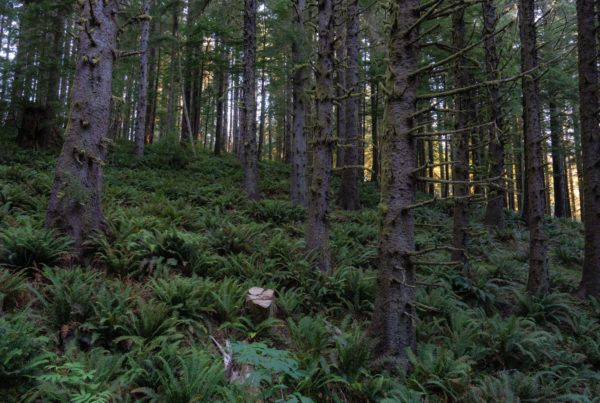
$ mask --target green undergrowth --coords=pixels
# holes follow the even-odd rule
[[[414,371],[401,377],[376,372],[371,364],[373,340],[367,334],[375,296],[377,257],[377,185],[361,183],[362,212],[346,212],[334,209],[331,216],[332,276],[323,276],[304,254],[303,232],[306,210],[288,203],[289,167],[279,163],[260,163],[263,200],[249,203],[242,192],[242,165],[231,155],[216,157],[201,152],[196,161],[188,150],[165,144],[150,145],[143,160],[134,159],[131,145],[117,145],[108,156],[104,184],[105,231],[88,244],[97,251],[90,267],[81,267],[69,253],[70,241],[42,226],[51,183],[55,156],[16,149],[6,137],[0,150],[0,394],[2,401],[155,402],[222,401],[344,402],[527,401],[595,401],[600,394],[600,302],[577,300],[571,296],[581,270],[583,241],[581,224],[566,220],[548,220],[552,295],[537,298],[523,294],[527,272],[527,234],[516,214],[507,212],[507,229],[489,232],[481,225],[482,211],[476,207],[471,227],[470,278],[464,277],[456,268],[439,263],[450,261],[447,252],[439,251],[419,257],[416,322],[419,348],[410,358]],[[451,240],[452,202],[438,202],[417,209],[416,249],[420,250],[448,244]],[[247,290],[254,286],[275,290],[274,304],[267,312],[246,303]],[[224,370],[223,356],[213,339],[233,355],[235,364],[228,381]]]

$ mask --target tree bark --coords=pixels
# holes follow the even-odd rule
[[[74,238],[74,252],[84,258],[83,242],[91,238],[96,231],[100,231],[104,220],[101,198],[103,168],[107,145],[107,133],[110,112],[112,75],[118,27],[117,20],[119,2],[115,0],[108,0],[99,2],[82,2],[80,23],[83,28],[79,36],[79,55],[76,66],[72,101],[68,126],[66,130],[65,141],[57,165],[45,223],[47,227],[56,228]]]
[[[334,44],[333,13],[333,0],[318,0],[318,51],[316,75],[317,128],[313,142],[313,164],[312,181],[309,193],[309,203],[306,236],[306,249],[317,258],[317,268],[323,272],[331,272],[331,260],[329,242],[330,187],[332,163],[332,148],[334,140],[332,130],[333,82],[332,74],[333,68]]]
[[[261,90],[260,92],[261,96],[260,121],[259,126],[258,157],[259,162],[262,158],[262,154],[264,141],[265,125],[266,98],[265,75],[265,69],[263,68],[261,72]]]
[[[415,269],[414,258],[411,253],[414,249],[414,213],[409,207],[415,200],[415,184],[413,171],[416,167],[414,140],[410,134],[413,128],[413,116],[416,111],[418,80],[412,73],[418,68],[418,30],[414,26],[419,15],[419,0],[397,0],[391,3],[389,27],[389,71],[387,84],[389,91],[386,100],[384,123],[385,131],[381,139],[381,203],[379,211],[379,234],[378,255],[379,263],[374,311],[370,331],[376,340],[375,355],[387,370],[409,369],[410,365],[407,350],[416,351]]]
[[[336,168],[342,168],[344,165],[344,159],[346,140],[346,107],[348,100],[344,95],[347,88],[347,77],[345,70],[347,65],[346,32],[346,27],[347,9],[344,1],[340,1],[341,8],[336,11],[334,18],[336,40],[334,45],[335,53],[334,63],[335,73],[334,79],[336,102],[335,101],[337,146],[335,150],[335,164]]]
[[[285,126],[283,150],[284,154],[284,161],[287,165],[292,163],[292,159],[293,149],[292,151],[293,135],[292,131],[293,129],[293,99],[292,101],[293,92],[292,83],[290,79],[286,88],[286,113]]]
[[[57,108],[59,108],[59,84],[60,80],[62,51],[62,39],[65,27],[65,9],[59,8],[53,16],[53,20],[54,28],[52,34],[52,49],[49,62],[47,77],[45,96],[45,124],[41,131],[40,143],[44,149],[57,144],[60,146],[60,138],[57,127]]]
[[[293,15],[294,25],[296,32],[296,38],[292,44],[292,54],[294,63],[293,84],[293,102],[294,106],[293,121],[293,148],[291,175],[291,201],[293,205],[301,205],[306,207],[308,205],[307,182],[307,142],[305,130],[306,128],[306,98],[305,91],[308,78],[308,70],[305,47],[306,43],[305,36],[304,13],[306,2],[305,0],[295,0],[295,6],[292,11]],[[269,139],[269,158],[271,158],[271,143]]]
[[[338,205],[345,210],[357,210],[361,209],[358,187],[359,177],[359,171],[357,167],[359,163],[359,104],[357,94],[359,90],[359,78],[358,74],[359,64],[359,44],[358,40],[359,20],[359,13],[358,0],[348,0],[345,42],[347,65],[342,74],[345,74],[345,83],[349,98],[345,102],[345,130],[343,166],[341,184],[337,198]]]
[[[469,108],[468,93],[462,92],[455,96],[454,107],[457,111],[455,115],[455,128],[456,132],[453,136],[454,181],[458,181],[453,185],[454,204],[453,225],[453,245],[454,249],[451,254],[452,261],[462,262],[465,275],[469,272],[467,259],[468,247],[468,228],[470,224],[469,209],[469,184],[469,137],[467,112]],[[453,47],[455,52],[461,52],[465,47],[465,34],[464,7],[452,13],[452,27]],[[455,88],[465,88],[468,84],[468,73],[465,67],[466,58],[459,57],[454,68]]]
[[[173,129],[173,120],[174,114],[175,98],[177,93],[175,85],[175,79],[176,61],[178,48],[175,42],[178,34],[178,9],[174,10],[173,18],[172,33],[174,41],[171,48],[171,56],[169,76],[168,104],[167,109],[166,126],[164,130],[168,133]]]
[[[378,182],[379,178],[379,172],[380,168],[379,165],[378,124],[378,82],[375,80],[373,80],[371,86],[371,121],[372,149],[372,169],[371,182]]]
[[[491,184],[488,195],[484,224],[489,228],[504,228],[505,224],[503,208],[505,204],[506,195],[504,190],[505,182],[502,177],[504,172],[504,162],[505,158],[504,147],[505,137],[501,95],[499,85],[493,84],[487,87],[488,93],[488,108],[493,124],[490,132],[489,157],[490,161],[489,170],[489,176],[493,178],[499,178]],[[500,79],[499,64],[499,58],[494,33],[496,29],[497,21],[496,11],[493,0],[484,0],[482,6],[484,29],[484,34],[488,37],[485,41],[486,76],[488,81],[494,82]]]
[[[232,133],[232,146],[234,154],[241,158],[240,148],[239,117],[239,113],[240,107],[239,102],[240,96],[240,92],[238,84],[238,76],[236,75],[234,79],[234,87],[233,106],[232,104],[233,110]]]
[[[527,291],[532,294],[546,295],[549,289],[544,211],[545,211],[544,184],[544,177],[542,156],[539,102],[539,95],[536,69],[538,64],[537,59],[535,17],[534,0],[519,0],[519,18],[521,45],[522,72],[528,72],[522,77],[525,128],[524,133],[526,147],[527,165],[526,175],[527,183],[528,224],[530,232],[529,263],[529,273],[527,285]]]
[[[561,148],[562,129],[561,122],[559,117],[560,109],[556,103],[552,101],[549,104],[551,141],[552,159],[554,202],[554,215],[557,217],[567,217],[567,199],[565,177],[563,170],[563,158]]]
[[[579,89],[581,131],[581,142],[583,157],[583,194],[585,211],[583,217],[585,229],[585,251],[582,276],[582,280],[577,293],[583,297],[591,296],[600,297],[600,134],[598,112],[599,104],[597,91],[598,87],[597,46],[595,34],[594,5],[592,0],[577,0]]]
[[[148,46],[150,26],[150,4],[151,0],[145,0],[143,7],[143,17],[141,30],[140,49],[140,64],[138,80],[138,90],[137,111],[135,125],[135,156],[142,157],[144,153],[145,132],[146,124],[147,99],[148,87]]]
[[[256,17],[257,5],[256,0],[245,0],[244,27],[244,63],[243,86],[243,94],[244,100],[241,112],[242,130],[242,158],[244,165],[244,186],[247,196],[251,200],[258,200],[260,196],[259,191],[258,163],[256,141],[256,81],[255,77],[256,73]]]
[[[224,104],[224,66],[220,61],[216,68],[216,96],[217,100],[216,119],[215,145],[214,150],[214,155],[220,155],[222,148],[222,142],[224,138],[223,118]],[[217,50],[220,46],[220,41],[217,41]]]

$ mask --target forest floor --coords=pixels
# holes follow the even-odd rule
[[[69,242],[42,227],[52,181],[55,155],[17,149],[11,136],[0,137],[0,401],[145,401],[184,402],[192,401],[383,402],[462,401],[597,401],[600,391],[600,302],[579,300],[570,295],[580,277],[583,243],[582,224],[568,220],[547,219],[552,294],[543,298],[525,295],[529,235],[515,213],[506,212],[507,229],[490,233],[481,225],[483,208],[473,205],[470,256],[471,279],[463,277],[454,266],[434,264],[450,260],[447,252],[439,251],[421,258],[433,263],[418,266],[417,314],[418,352],[411,357],[413,373],[403,376],[376,373],[370,366],[372,341],[366,334],[373,308],[375,288],[378,189],[373,183],[361,183],[362,212],[332,211],[331,241],[335,272],[330,276],[319,274],[303,252],[303,222],[306,211],[288,203],[289,167],[280,163],[260,163],[262,201],[248,203],[242,190],[242,165],[230,154],[217,158],[201,152],[197,160],[179,147],[163,142],[147,147],[147,155],[139,161],[133,157],[132,145],[119,144],[108,155],[103,192],[107,229],[90,246],[97,250],[91,267],[79,267],[68,254]],[[417,209],[417,250],[451,243],[452,202],[440,202]],[[267,311],[246,302],[247,291],[254,286],[275,290],[274,304]],[[221,353],[209,336],[234,353],[235,369],[247,382],[227,382]]]

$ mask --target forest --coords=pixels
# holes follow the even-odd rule
[[[600,118],[598,65],[600,2],[585,0],[0,0],[0,402],[269,402],[597,402],[600,395]]]

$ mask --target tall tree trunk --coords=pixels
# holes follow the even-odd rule
[[[416,111],[418,80],[412,73],[418,68],[418,30],[415,24],[419,15],[419,0],[396,0],[391,3],[389,20],[389,72],[387,85],[388,89],[384,118],[385,132],[381,139],[381,204],[379,221],[378,268],[375,304],[370,330],[376,341],[375,354],[388,370],[409,369],[408,350],[416,351],[415,267],[414,258],[411,253],[414,249],[414,215],[410,206],[415,202],[415,187],[413,171],[416,167],[414,140],[410,133],[413,128],[413,116]]]
[[[561,161],[563,178],[562,179],[564,184],[565,204],[566,202],[565,209],[565,218],[572,218],[572,212],[570,194],[570,184],[568,176],[569,171],[568,171],[566,163],[567,163],[566,158],[563,158]]]
[[[156,47],[150,50],[149,75],[149,86],[148,93],[150,100],[147,104],[146,119],[145,142],[149,144],[153,143],[154,139],[154,135],[157,103],[158,99],[158,89],[159,85],[161,52],[160,54],[160,48]],[[154,31],[153,24],[151,24],[151,31]]]
[[[101,230],[104,217],[102,208],[101,195],[104,161],[106,153],[111,97],[112,76],[118,27],[117,20],[119,2],[115,0],[109,0],[98,2],[81,2],[81,13],[83,30],[79,37],[79,54],[75,72],[73,96],[68,126],[65,135],[65,141],[57,165],[45,223],[47,227],[56,228],[74,238],[74,251],[84,258],[83,242],[91,238],[95,232]]]
[[[445,173],[448,168],[446,165],[444,165],[447,161],[445,160],[444,147],[444,142],[442,138],[440,136],[440,139],[438,143],[438,154],[440,161],[441,164],[439,168],[440,170],[440,179],[444,180],[446,176],[445,177],[446,173]],[[440,184],[441,190],[440,188],[441,197],[444,198],[448,196],[445,192],[446,186],[445,182]]]
[[[504,124],[500,89],[498,84],[493,84],[487,87],[488,93],[488,107],[493,123],[490,133],[489,154],[490,163],[489,170],[489,176],[497,179],[490,184],[484,222],[488,228],[505,228],[505,223],[503,209],[506,197],[504,189],[506,184],[503,178],[505,153],[504,152]],[[496,11],[493,0],[484,0],[482,5],[485,41],[486,77],[488,81],[495,82],[500,79],[498,50],[497,50],[495,33],[497,22]]]
[[[554,201],[554,215],[557,217],[567,217],[567,199],[565,177],[563,170],[563,158],[561,150],[561,144],[562,130],[560,118],[560,108],[554,101],[549,102],[551,142],[553,179]]]
[[[525,206],[524,199],[524,192],[525,188],[524,183],[525,181],[523,163],[523,156],[524,152],[522,139],[518,128],[516,126],[513,138],[513,153],[515,160],[515,174],[516,178],[515,187],[517,195],[517,207],[520,213],[523,214],[524,206]]]
[[[229,134],[228,127],[229,129],[228,119],[229,121],[228,111],[229,101],[228,103],[229,93],[229,74],[226,72],[224,72],[224,78],[223,101],[222,136],[221,151],[227,152],[228,148],[229,138]],[[228,66],[228,55],[226,51],[225,58],[226,56],[225,62]]]
[[[55,25],[52,34],[52,46],[47,77],[45,100],[45,125],[41,131],[41,148],[48,148],[60,138],[57,131],[57,108],[59,108],[59,84],[60,80],[62,52],[62,40],[65,27],[65,10],[61,8],[54,14],[53,22]]]
[[[305,0],[295,0],[293,11],[293,15],[294,27],[296,31],[296,38],[292,44],[292,54],[294,63],[293,84],[293,102],[294,106],[293,121],[293,135],[291,185],[291,201],[293,205],[308,206],[307,183],[307,142],[305,130],[306,126],[306,99],[305,90],[308,79],[308,66],[305,65],[306,61],[306,49],[305,51],[306,39],[304,13],[306,2]],[[271,138],[269,135],[269,159],[271,159]]]
[[[572,217],[576,217],[577,213],[576,199],[575,196],[573,176],[572,163],[568,157],[565,164],[566,168],[567,180],[568,184],[570,200],[570,209]]]
[[[260,90],[261,98],[260,118],[259,131],[258,152],[258,156],[259,162],[262,158],[262,154],[264,141],[265,121],[266,100],[265,73],[264,67],[261,72],[261,92]]]
[[[216,67],[216,95],[217,99],[216,120],[216,126],[215,141],[214,154],[219,156],[222,149],[222,144],[224,137],[223,117],[224,105],[224,64],[220,63]],[[220,46],[220,41],[217,41],[217,48],[221,47]]]
[[[345,47],[347,52],[347,65],[344,73],[346,77],[345,82],[349,97],[346,102],[345,139],[344,143],[345,147],[341,183],[337,199],[338,205],[345,210],[357,210],[361,208],[358,188],[359,176],[359,138],[359,106],[357,94],[360,90],[358,73],[359,65],[359,43],[358,39],[359,21],[359,13],[358,0],[348,0]]]
[[[166,126],[164,129],[168,134],[173,128],[174,120],[174,109],[176,102],[175,100],[177,92],[175,86],[175,76],[177,53],[178,49],[175,40],[178,34],[178,4],[177,7],[174,11],[173,18],[172,33],[174,40],[171,49],[171,56],[169,76],[168,104],[167,111]]]
[[[240,96],[240,92],[238,84],[238,77],[236,74],[234,80],[234,85],[233,110],[232,133],[232,143],[233,153],[239,157],[241,157],[241,148],[239,144],[240,143],[239,122],[239,113],[240,107],[239,103]]]
[[[187,105],[184,83],[182,67],[181,55],[181,51],[179,47],[179,38],[177,38],[178,42],[177,41],[178,68],[180,88],[181,92],[182,102],[183,109],[182,118],[185,122],[185,126],[187,129],[188,140],[194,157],[196,157],[195,143],[193,138],[192,129],[189,112]],[[185,136],[185,133],[182,133],[182,136]]]
[[[138,91],[137,110],[135,126],[135,156],[142,157],[144,153],[144,148],[146,121],[148,82],[148,46],[150,26],[150,4],[151,0],[145,0],[143,7],[143,17],[141,30],[140,49],[140,64],[138,80]]]
[[[347,75],[345,71],[347,66],[346,31],[347,8],[343,1],[339,1],[342,6],[340,10],[336,11],[335,16],[334,15],[336,31],[335,35],[337,39],[334,45],[335,51],[334,65],[335,71],[335,84],[336,88],[335,95],[337,99],[336,106],[336,129],[337,143],[335,163],[337,168],[342,168],[344,165],[344,157],[346,150],[346,133],[347,125],[346,120],[348,99],[344,96],[347,89]]]
[[[451,177],[451,172],[450,165],[446,165],[445,170],[445,178],[444,178],[446,182],[442,184],[442,197],[447,198],[450,192],[450,186],[449,182]],[[450,156],[449,158],[450,150],[450,143],[448,140],[448,135],[445,135],[444,144],[445,142],[444,153],[444,162],[450,162]]]
[[[583,192],[583,163],[582,152],[581,139],[582,135],[581,132],[580,117],[576,112],[574,106],[572,110],[573,121],[573,125],[574,133],[573,132],[575,150],[574,150],[576,167],[577,171],[577,182],[579,193],[579,202],[580,218],[582,221],[585,213],[584,201]]]
[[[378,182],[379,178],[379,165],[378,124],[378,82],[375,80],[373,80],[371,86],[371,112],[372,156],[372,171],[371,182]]]
[[[468,93],[462,92],[455,96],[454,107],[457,111],[455,118],[455,131],[453,145],[454,177],[454,193],[455,201],[453,217],[453,245],[454,249],[451,254],[452,261],[462,262],[465,275],[469,272],[467,259],[468,247],[469,207],[469,188],[468,184],[469,178],[469,138],[467,109],[469,109]],[[465,47],[465,33],[464,8],[460,8],[452,14],[452,27],[453,47],[455,52],[461,52]],[[459,57],[454,68],[455,88],[466,88],[468,84],[468,75],[465,65],[467,61],[465,57]]]
[[[510,161],[509,160],[508,181],[508,189],[509,189],[507,193],[508,201],[507,200],[508,208],[512,211],[516,211],[515,196],[517,189],[514,172],[515,166],[515,155],[514,146],[511,141],[511,146],[512,151],[509,155]]]
[[[598,87],[597,45],[595,36],[594,5],[592,0],[577,0],[578,43],[579,69],[579,90],[581,129],[581,143],[583,155],[583,194],[585,210],[583,217],[585,228],[585,251],[582,276],[582,280],[578,290],[578,295],[585,297],[589,296],[600,297],[600,134],[598,112],[599,104],[597,91]]]
[[[434,141],[430,139],[427,143],[428,155],[428,163],[430,164],[430,168],[428,170],[428,177],[434,179],[434,145]],[[433,196],[435,193],[435,187],[433,182],[430,182],[428,186],[428,193]]]
[[[536,68],[538,64],[537,60],[535,14],[534,0],[519,0],[519,18],[521,45],[522,71],[526,74],[522,77],[525,127],[524,133],[526,146],[527,166],[526,176],[527,180],[528,225],[530,233],[529,264],[529,273],[527,285],[527,291],[532,294],[547,295],[549,288],[544,211],[545,207],[544,190],[544,177],[542,156],[539,99]]]
[[[333,135],[332,130],[333,84],[332,76],[334,51],[333,6],[333,0],[318,0],[318,51],[316,77],[317,127],[313,143],[313,164],[312,181],[309,192],[309,202],[306,235],[306,249],[317,258],[317,268],[324,272],[331,272],[331,260],[329,243],[330,183],[331,179]]]
[[[286,90],[286,117],[285,121],[284,144],[283,143],[284,151],[284,161],[287,165],[292,163],[292,159],[293,149],[292,151],[293,135],[292,131],[293,125],[293,103],[292,99],[293,93],[292,83],[291,80],[288,80],[288,84]]]
[[[256,0],[245,0],[244,27],[244,64],[243,87],[244,100],[241,112],[242,129],[243,153],[242,159],[244,164],[244,187],[247,195],[250,200],[259,200],[259,188],[258,163],[256,141],[256,81],[255,77],[256,73],[256,15],[257,7]]]

